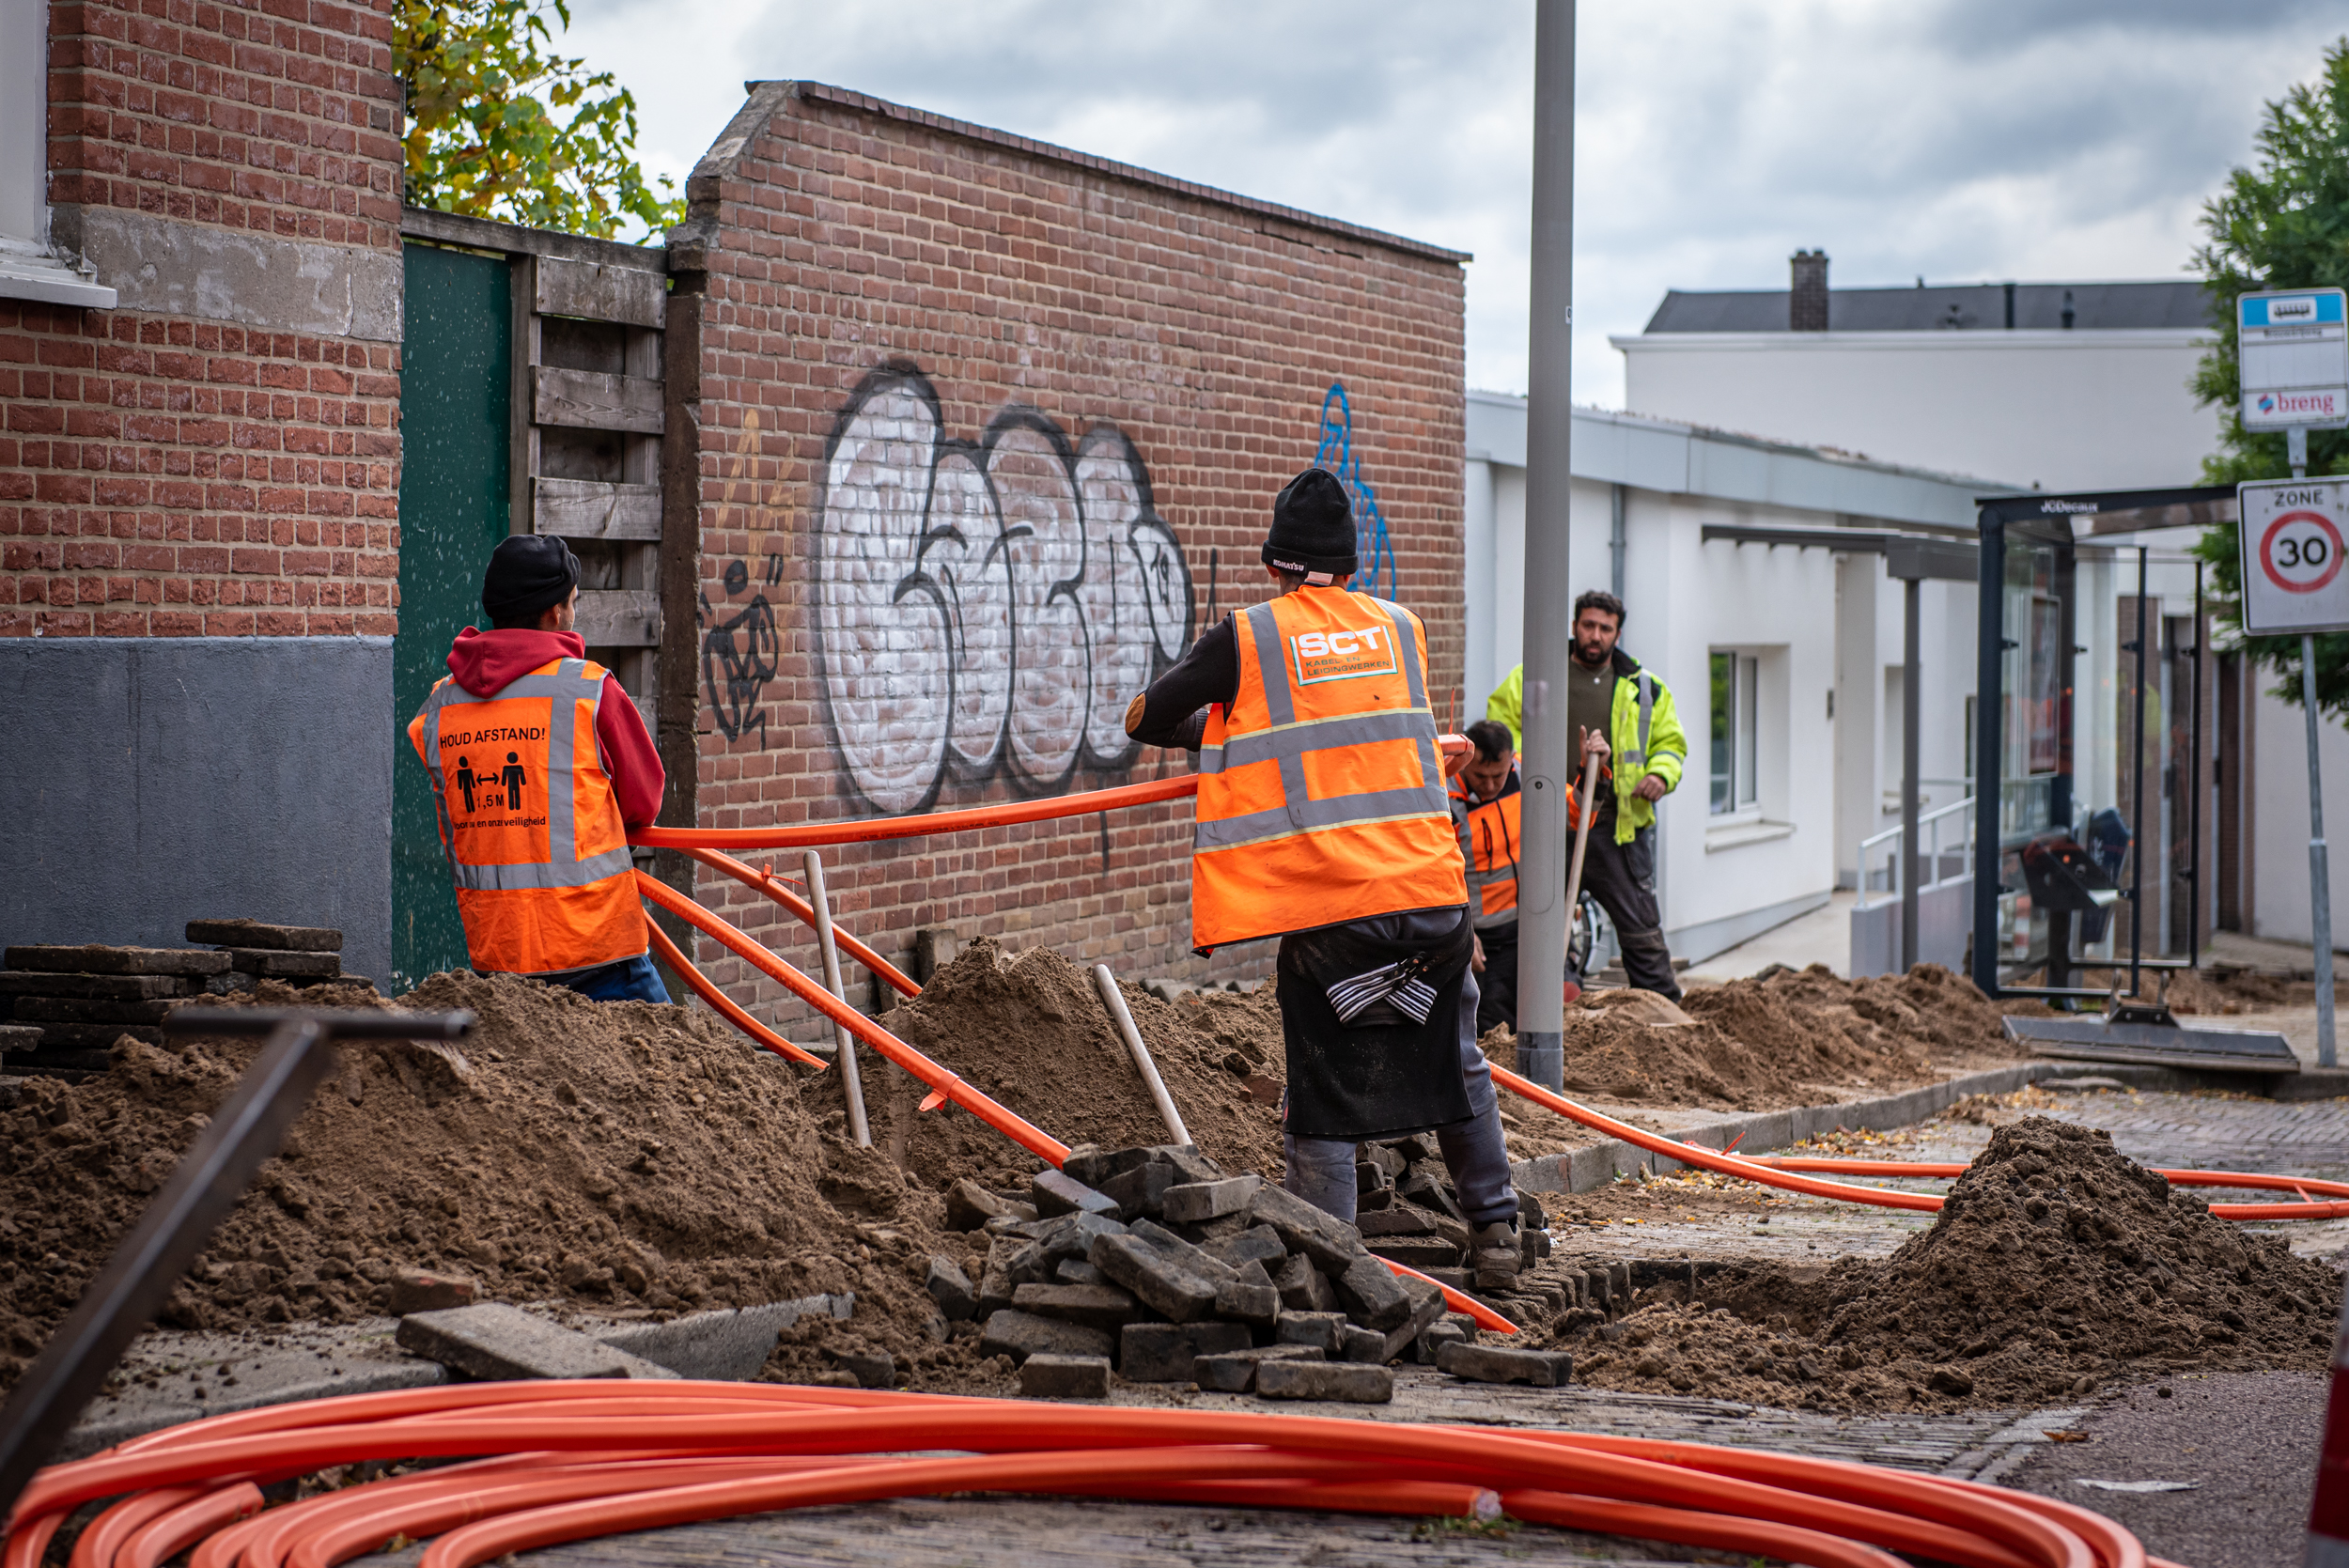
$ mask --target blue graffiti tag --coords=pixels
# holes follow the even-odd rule
[[[1332,381],[1323,404],[1315,465],[1328,470],[1340,480],[1348,493],[1358,532],[1360,568],[1352,585],[1355,590],[1392,600],[1395,595],[1396,576],[1388,527],[1372,485],[1362,476],[1360,459],[1351,451],[1351,408],[1342,381]]]

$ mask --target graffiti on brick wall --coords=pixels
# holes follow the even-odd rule
[[[1315,465],[1327,470],[1340,480],[1350,499],[1358,534],[1358,573],[1352,585],[1356,591],[1392,599],[1396,594],[1396,575],[1389,529],[1375,489],[1363,474],[1359,455],[1354,450],[1350,403],[1342,381],[1333,381],[1324,398]]]
[[[778,673],[781,642],[773,612],[763,592],[754,596],[740,610],[721,620],[723,611],[712,606],[706,592],[702,595],[703,666],[714,719],[730,741],[755,730],[763,746],[765,739],[764,685]],[[749,586],[749,569],[741,559],[727,563],[721,577],[729,603]],[[770,587],[781,580],[781,557],[770,555],[766,581]]]
[[[1130,765],[1139,749],[1123,732],[1126,706],[1191,642],[1194,608],[1189,569],[1171,529],[1155,512],[1148,471],[1130,441],[1115,426],[1097,425],[1073,443],[1056,421],[1029,406],[1006,405],[975,442],[947,432],[934,386],[917,368],[897,362],[867,375],[843,411],[827,448],[814,546],[815,615],[823,684],[843,763],[861,796],[885,814],[926,809],[949,776],[973,782],[1002,774],[1032,793],[1065,787],[1079,766],[1113,769]]]

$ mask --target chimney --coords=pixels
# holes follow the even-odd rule
[[[1825,251],[1797,251],[1792,256],[1788,328],[1795,332],[1826,332],[1829,326],[1828,272],[1828,258]]]

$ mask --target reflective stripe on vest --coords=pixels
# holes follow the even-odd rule
[[[1491,801],[1472,803],[1456,789],[1452,798],[1462,807],[1457,834],[1475,925],[1484,929],[1514,924],[1518,916],[1518,849],[1520,839],[1522,795],[1513,790]]]
[[[1342,589],[1309,586],[1237,614],[1241,685],[1231,706],[1212,708],[1201,749],[1193,868],[1193,943],[1198,949],[1413,909],[1455,907],[1467,898],[1425,690],[1423,629],[1406,609]]]
[[[577,857],[576,786],[571,764],[576,753],[577,703],[600,704],[602,678],[600,666],[591,677],[585,660],[563,659],[554,667],[517,678],[490,698],[474,695],[449,677],[435,686],[420,715],[426,764],[434,787],[443,843],[458,887],[476,891],[502,891],[584,886],[631,869],[631,856],[624,842],[618,847],[582,860]],[[547,799],[548,856],[544,862],[496,863],[463,862],[458,859],[441,755],[440,711],[446,706],[550,698],[550,725],[543,773]]]
[[[613,784],[602,767],[595,732],[606,672],[588,660],[565,658],[534,670],[487,697],[474,696],[451,678],[439,682],[408,729],[432,783],[440,829],[474,969],[555,977],[636,957],[646,951],[646,923],[631,875],[631,859]]]

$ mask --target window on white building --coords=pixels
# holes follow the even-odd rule
[[[1758,753],[1760,661],[1757,657],[1724,649],[1711,653],[1711,784],[1710,808],[1713,815],[1723,815],[1758,809]]]
[[[117,294],[52,252],[49,240],[46,89],[48,62],[48,7],[43,0],[0,0],[0,297],[100,308],[115,306]]]

